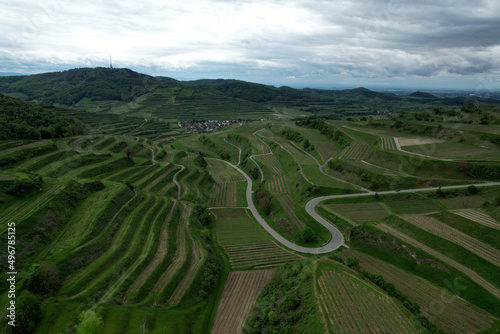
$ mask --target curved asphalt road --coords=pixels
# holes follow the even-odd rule
[[[259,223],[272,237],[285,246],[295,251],[312,254],[321,254],[333,251],[344,245],[344,238],[341,232],[329,222],[316,213],[315,209],[317,205],[326,200],[340,198],[367,196],[374,195],[376,192],[370,191],[363,193],[325,196],[314,198],[308,201],[305,206],[306,212],[331,232],[331,237],[328,243],[320,247],[312,248],[300,246],[284,238],[270,226],[266,222],[257,210],[253,202],[252,193],[252,181],[246,173],[238,167],[226,161],[225,162],[243,175],[247,181],[246,197],[248,205],[248,208]],[[409,189],[397,191],[388,191],[378,192],[379,195],[402,193],[408,193],[426,191],[431,191],[439,189],[439,187],[430,187],[428,188]],[[486,182],[474,185],[477,187],[492,186],[500,186],[500,182]],[[440,187],[443,190],[465,188],[471,186],[469,185],[457,185]]]

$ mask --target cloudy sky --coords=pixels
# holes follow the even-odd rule
[[[168,76],[183,80],[205,78],[233,78],[262,83],[300,87],[386,87],[442,89],[473,89],[486,91],[500,88],[500,0],[417,0],[271,0],[265,1],[181,0],[84,0],[80,1],[58,0],[0,0],[0,72],[37,73],[80,67],[109,66],[110,53],[115,67],[126,67],[147,74]]]

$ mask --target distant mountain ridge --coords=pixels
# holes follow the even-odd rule
[[[468,102],[494,104],[499,100],[476,97],[439,98],[431,94],[416,91],[409,95],[397,95],[392,93],[378,92],[362,87],[353,89],[331,90],[309,88],[299,89],[284,86],[278,87],[231,79],[205,79],[190,81],[180,81],[166,77],[154,77],[127,69],[114,69],[98,67],[73,69],[61,72],[54,72],[24,76],[8,76],[0,77],[0,93],[21,98],[26,101],[39,102],[46,104],[70,106],[82,109],[89,108],[96,108],[101,111],[109,111],[111,103],[116,109],[116,103],[127,104],[133,103],[137,112],[146,110],[154,115],[155,105],[175,105],[176,101],[191,101],[193,106],[204,105],[209,112],[213,108],[220,108],[220,104],[235,106],[241,101],[247,101],[248,110],[261,110],[273,106],[291,106],[305,111],[338,114],[354,114],[375,112],[381,110],[388,112],[402,110],[422,109],[438,106],[460,106]],[[208,106],[212,101],[218,101],[214,106]]]

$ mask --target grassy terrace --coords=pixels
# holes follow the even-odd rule
[[[357,188],[321,173],[317,160],[329,175],[375,191],[473,183],[482,177],[467,172],[487,169],[494,181],[495,164],[500,160],[498,146],[489,140],[493,129],[473,124],[461,128],[463,140],[445,122],[426,122],[403,118],[414,128],[396,129],[389,115],[376,126],[368,120],[328,120],[329,130],[302,126],[286,119],[307,113],[302,107],[241,102],[233,98],[214,99],[212,93],[195,89],[164,88],[155,94],[137,97],[132,104],[113,107],[122,114],[65,111],[85,122],[89,131],[87,135],[36,141],[9,140],[0,142],[0,242],[7,242],[6,223],[15,220],[18,238],[19,289],[32,291],[42,302],[42,316],[37,333],[76,331],[80,313],[91,308],[103,319],[102,329],[108,332],[135,333],[146,327],[152,332],[209,333],[220,305],[224,283],[230,271],[253,273],[257,269],[270,267],[308,281],[311,285],[303,291],[283,291],[276,305],[285,303],[284,296],[300,299],[312,314],[322,315],[324,332],[419,332],[423,324],[398,299],[358,276],[361,269],[384,277],[421,309],[421,314],[447,333],[495,331],[499,327],[498,286],[500,194],[498,187],[483,187],[427,192],[340,198],[322,202],[316,211],[341,230],[349,247],[330,254],[306,257],[282,247],[257,223],[246,208],[246,179],[220,158],[221,150],[228,153],[225,160],[236,165],[239,151],[223,139],[233,132],[246,139],[231,142],[251,155],[262,171],[248,157],[239,165],[252,179],[254,204],[271,227],[296,244],[312,247],[324,245],[330,234],[305,212],[304,205],[313,197],[354,193]],[[231,109],[238,116],[248,115],[260,119],[271,111],[286,120],[257,121],[204,135],[214,144],[200,142],[201,135],[182,130],[173,121],[198,117],[225,119]],[[57,268],[57,283],[42,286],[36,282],[46,268]],[[395,136],[406,151],[458,160],[427,159],[396,150]],[[281,133],[285,128],[302,134],[302,142],[293,142]],[[365,110],[363,106],[339,102],[335,110]],[[8,302],[5,272],[0,283],[2,305]],[[426,125],[436,129],[438,124],[443,128],[441,137],[433,130],[423,135]],[[435,312],[436,297],[446,304],[442,312]],[[327,113],[333,111],[318,101],[318,108]],[[128,158],[124,153],[126,147],[135,150]],[[306,139],[314,148],[303,146]],[[299,272],[293,272],[302,259]],[[421,140],[422,145],[407,145]],[[358,267],[352,259],[360,259]]]

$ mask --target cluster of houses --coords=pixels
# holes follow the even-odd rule
[[[211,132],[231,125],[238,124],[240,125],[250,121],[244,120],[206,120],[208,121],[190,122],[180,122],[177,124],[181,127],[190,131],[201,133]]]

